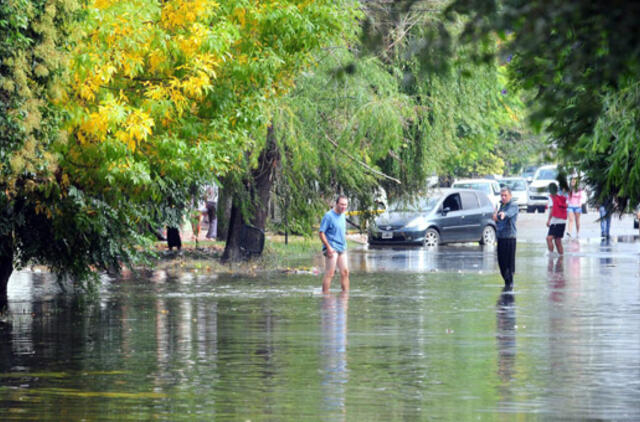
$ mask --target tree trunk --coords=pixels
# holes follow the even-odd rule
[[[231,219],[231,213],[233,201],[233,188],[224,180],[222,180],[222,187],[219,192],[217,211],[218,224],[217,229],[217,239],[226,240],[228,236],[228,231]]]
[[[222,259],[224,261],[237,261],[243,258],[240,248],[242,240],[242,229],[245,221],[250,221],[252,225],[264,231],[268,217],[268,206],[276,168],[279,163],[280,157],[272,123],[267,130],[266,144],[258,159],[258,167],[252,171],[244,186],[248,192],[253,212],[251,216],[242,215],[242,208],[239,203],[240,196],[234,195],[224,253]]]
[[[280,160],[280,155],[276,141],[272,123],[267,130],[267,141],[264,149],[261,153],[258,161],[259,165],[252,173],[254,194],[253,195],[255,207],[255,211],[251,222],[256,227],[264,230],[267,222],[270,196],[276,170]]]
[[[8,304],[7,288],[10,277],[13,271],[13,249],[7,244],[3,245],[4,241],[0,241],[0,249],[2,252],[2,256],[0,256],[0,312],[3,312],[7,308]]]
[[[227,234],[225,248],[222,258],[223,263],[230,261],[234,262],[242,260],[242,255],[240,247],[241,245],[242,228],[243,222],[241,210],[237,204],[237,200],[234,196]]]

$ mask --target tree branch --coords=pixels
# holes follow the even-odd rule
[[[386,174],[369,166],[365,163],[355,157],[342,149],[338,144],[338,143],[331,139],[325,130],[326,140],[343,153],[349,158],[353,161],[360,165],[372,173],[380,177],[382,177],[392,181],[398,184],[402,184],[400,180]]]

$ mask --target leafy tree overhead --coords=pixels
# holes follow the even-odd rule
[[[418,129],[412,128],[412,121],[418,120],[412,99],[401,92],[397,76],[384,63],[373,57],[356,61],[354,54],[347,46],[337,46],[317,52],[317,65],[296,78],[296,88],[280,102],[274,120],[281,160],[277,173],[276,199],[288,213],[288,226],[299,232],[308,233],[317,220],[318,215],[339,192],[348,193],[354,208],[365,210],[375,207],[374,200],[381,185],[393,190],[404,190],[410,187],[423,187],[430,163],[422,158],[429,145],[414,143],[413,136]],[[381,166],[390,155],[397,164],[396,168]],[[413,147],[414,156],[404,156],[404,151]]]
[[[571,149],[565,153],[582,173],[584,181],[596,191],[596,199],[602,203],[609,197],[615,198],[612,210],[625,211],[629,207],[636,207],[640,201],[640,143],[640,117],[638,104],[640,104],[640,82],[636,79],[628,79],[617,89],[608,89],[603,95],[603,114],[597,119],[592,136],[582,136]]]
[[[411,54],[415,44],[426,36],[425,25],[442,18],[434,10],[419,10],[396,22],[385,4],[374,8],[376,1],[364,4],[366,22],[379,21],[386,31],[373,55],[360,55],[361,45],[354,42],[319,50],[316,54],[318,65],[297,77],[295,89],[278,104],[274,127],[277,148],[280,154],[275,193],[281,207],[287,210],[288,225],[298,232],[309,232],[320,211],[337,192],[345,192],[353,199],[358,210],[371,208],[381,185],[392,196],[427,190],[426,178],[434,172],[459,176],[503,171],[504,158],[511,156],[511,148],[503,147],[503,143],[528,134],[523,114],[524,106],[518,95],[507,92],[506,67],[496,63],[480,64],[462,60],[468,53],[463,49],[457,51],[461,64],[436,70]]]
[[[23,265],[36,256],[48,261],[56,270],[68,265],[76,269],[64,256],[74,242],[62,243],[56,233],[67,225],[77,223],[78,209],[83,207],[81,195],[70,191],[65,195],[61,195],[60,185],[68,186],[67,181],[58,171],[59,158],[54,149],[59,140],[59,127],[63,117],[59,109],[51,103],[51,99],[61,99],[64,89],[64,71],[66,56],[64,52],[69,26],[77,9],[76,1],[13,0],[0,3],[0,309],[6,302],[6,285],[15,265]],[[63,219],[62,212],[69,212]]]
[[[141,1],[97,1],[82,23],[83,37],[74,51],[75,65],[72,77],[76,83],[71,94],[69,130],[78,141],[67,144],[70,165],[84,184],[109,195],[146,196],[158,199],[163,192],[154,180],[161,179],[200,181],[204,178],[220,177],[240,163],[243,153],[254,144],[256,131],[264,130],[269,120],[265,108],[275,96],[286,89],[297,69],[308,60],[307,54],[326,34],[334,29],[332,5],[327,2],[313,2],[308,4],[198,1],[177,1],[161,3]],[[120,189],[109,189],[115,182]]]
[[[514,56],[510,81],[516,86],[533,91],[537,94],[531,104],[533,121],[549,132],[567,164],[585,172],[598,200],[615,197],[618,209],[622,210],[628,202],[637,203],[640,197],[638,156],[635,149],[639,133],[639,126],[634,112],[640,62],[640,34],[637,30],[640,7],[637,3],[620,1],[608,2],[586,0],[567,2],[558,0],[521,2],[514,0],[494,1],[472,0],[455,0],[448,11],[461,13],[468,19],[462,39],[479,45],[497,36],[504,40],[503,51]]]
[[[512,144],[524,138],[531,139],[530,130],[524,118],[524,105],[518,91],[508,87],[507,70],[510,66],[507,60],[496,60],[499,44],[494,37],[475,50],[455,42],[456,37],[464,29],[463,22],[445,19],[444,13],[448,2],[434,0],[408,1],[397,2],[373,1],[366,4],[367,13],[362,36],[363,46],[386,63],[392,63],[400,77],[403,91],[414,98],[424,132],[430,139],[432,153],[428,157],[435,162],[438,173],[455,177],[491,173],[503,173],[505,165],[514,161]],[[492,59],[483,62],[475,59],[479,53]],[[535,154],[532,147],[522,159]],[[439,155],[432,154],[439,149]]]
[[[308,64],[311,51],[331,36],[338,36],[355,14],[351,1],[278,2],[179,0],[160,2],[149,0],[94,0],[74,9],[74,1],[18,0],[2,4],[0,19],[2,34],[2,68],[3,130],[2,136],[3,206],[0,237],[3,262],[0,293],[6,293],[6,284],[14,266],[32,262],[48,264],[58,273],[79,281],[91,275],[94,269],[108,269],[134,258],[146,226],[179,221],[198,186],[257,162],[250,150],[259,150],[270,118],[269,109],[275,98],[286,92],[297,72]]]

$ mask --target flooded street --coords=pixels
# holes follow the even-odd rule
[[[502,295],[494,248],[475,245],[445,246],[436,250],[351,248],[352,291],[346,296],[338,292],[339,280],[334,280],[334,292],[324,297],[320,292],[321,277],[310,274],[257,276],[252,278],[195,273],[157,272],[104,282],[98,302],[80,303],[60,294],[50,275],[28,272],[16,273],[9,286],[10,313],[0,321],[0,420],[85,420],[348,421],[570,419],[639,420],[640,412],[640,244],[628,220],[614,220],[610,242],[593,235],[598,229],[585,224],[584,234],[579,240],[565,240],[565,257],[547,255],[544,243],[544,216],[521,216],[514,295]]]

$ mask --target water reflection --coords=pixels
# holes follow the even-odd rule
[[[12,327],[10,323],[6,322],[0,320],[0,373],[10,371],[13,366],[14,354],[13,355],[12,332]]]
[[[354,271],[371,272],[494,272],[496,268],[495,248],[488,246],[446,245],[434,249],[416,248],[373,248],[350,252],[351,267]]]
[[[516,357],[516,324],[515,297],[513,293],[509,291],[503,291],[498,298],[496,308],[496,313],[498,365],[497,373],[501,382],[498,387],[501,402],[507,403],[512,401],[512,381],[514,378],[514,369]]]
[[[600,260],[606,256],[598,242],[568,243],[566,257],[545,257],[543,245],[530,244],[518,250],[522,264],[517,294],[496,294],[497,273],[494,252],[472,247],[451,247],[438,251],[382,251],[377,259],[370,250],[356,257],[378,269],[381,262],[412,264],[411,260],[418,260],[416,275],[402,270],[402,264],[395,266],[399,274],[356,272],[351,295],[317,295],[318,278],[312,275],[237,277],[155,271],[137,279],[135,274],[108,285],[97,302],[82,303],[66,300],[22,300],[20,295],[12,295],[12,313],[0,322],[0,420],[52,420],[64,413],[64,420],[252,420],[256,421],[343,420],[431,420],[511,419],[580,420],[597,419],[640,420],[640,385],[636,377],[640,370],[640,288],[636,245],[614,244],[617,267],[604,269],[615,273],[610,282],[603,284]],[[48,279],[29,279],[29,291],[49,295]],[[423,271],[430,258],[452,269],[452,273]],[[406,255],[393,261],[388,252]],[[493,271],[480,275],[478,269],[485,266]],[[458,268],[476,269],[458,274]],[[451,257],[437,256],[447,250]]]
[[[347,356],[347,335],[348,293],[342,293],[337,296],[329,294],[323,297],[321,314],[322,328],[321,354],[322,360],[322,387],[325,410],[329,420],[346,420],[345,395],[345,386],[348,381]]]
[[[550,298],[552,302],[561,303],[563,302],[565,293],[566,281],[564,274],[564,256],[553,257],[555,256],[549,256],[547,265],[548,281],[550,289]]]
[[[611,257],[612,249],[611,245],[611,241],[609,237],[601,238],[600,245],[600,249],[601,255],[600,260],[600,264],[603,269],[613,266],[613,261]],[[604,270],[607,271],[609,270]]]

